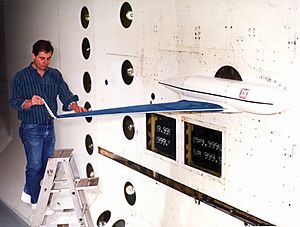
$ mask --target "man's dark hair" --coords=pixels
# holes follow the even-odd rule
[[[52,46],[50,41],[46,40],[39,40],[35,42],[32,49],[32,52],[36,57],[40,51],[42,51],[46,53],[52,52],[52,55],[54,51],[53,46]]]

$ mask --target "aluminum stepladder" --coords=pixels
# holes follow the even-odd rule
[[[45,214],[47,207],[51,200],[53,193],[57,193],[67,191],[69,191],[74,206],[74,210],[77,216],[78,222],[81,227],[94,227],[84,191],[84,190],[96,188],[98,185],[99,179],[98,177],[88,178],[79,178],[78,170],[77,169],[74,158],[72,155],[73,149],[62,149],[60,150],[55,150],[53,155],[49,158],[41,187],[40,193],[37,205],[34,214],[32,222],[31,227],[50,226],[69,226],[68,224],[64,224],[50,225],[44,224],[46,218],[46,214]],[[62,166],[65,173],[66,179],[64,182],[67,187],[61,188],[56,186],[62,182],[56,182],[56,176],[59,165]]]

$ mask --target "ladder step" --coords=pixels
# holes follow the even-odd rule
[[[78,224],[50,224],[46,225],[41,225],[38,227],[82,227],[82,225]]]
[[[99,177],[95,177],[93,178],[84,178],[80,179],[77,183],[76,181],[76,186],[75,186],[77,190],[79,190],[90,189],[98,186],[99,181]]]
[[[62,184],[68,184],[68,180],[66,179],[62,179],[58,180],[55,180],[53,181],[55,185]],[[74,181],[75,183],[80,181],[80,178],[74,178]]]
[[[99,177],[94,177],[96,178],[86,178],[76,179],[74,180],[75,184],[75,189],[78,190],[84,190],[93,189],[97,187],[99,182]],[[71,189],[66,185],[68,184],[67,180],[59,180],[61,181],[56,181],[54,182],[55,184],[51,190],[51,193],[67,192]],[[60,186],[57,185],[60,184]]]
[[[39,227],[68,227],[71,225],[67,224],[52,224],[48,225],[42,225]]]
[[[55,216],[56,214],[61,215],[65,214],[63,215],[65,215],[69,213],[74,213],[76,212],[74,208],[66,208],[64,209],[55,209],[54,212]],[[84,215],[88,207],[87,204],[83,204],[82,212]]]
[[[56,150],[52,153],[54,154],[49,158],[70,158],[72,154],[73,150],[74,149],[58,149],[60,150]]]
[[[75,209],[73,208],[69,208],[71,209],[56,209],[54,210],[54,214],[58,214],[58,215],[70,213],[75,213]]]
[[[41,225],[38,227],[82,227],[82,225],[78,224],[50,224],[46,225]]]

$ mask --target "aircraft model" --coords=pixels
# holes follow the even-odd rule
[[[242,81],[232,80],[220,78],[214,78],[206,76],[192,76],[194,77],[178,78],[174,78],[168,79],[159,83],[174,91],[179,94],[182,99],[193,100],[201,100],[216,103],[224,107],[225,111],[230,112],[245,112],[257,114],[273,114],[285,111],[292,107],[295,102],[295,98],[288,91],[270,86],[259,84],[250,83]]]

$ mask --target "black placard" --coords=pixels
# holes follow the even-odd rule
[[[222,132],[216,130],[193,124],[185,122],[185,164],[201,170],[221,178],[222,162]]]
[[[172,118],[161,115],[155,114],[146,114],[147,128],[147,149],[160,154],[169,158],[176,160],[176,120]]]

